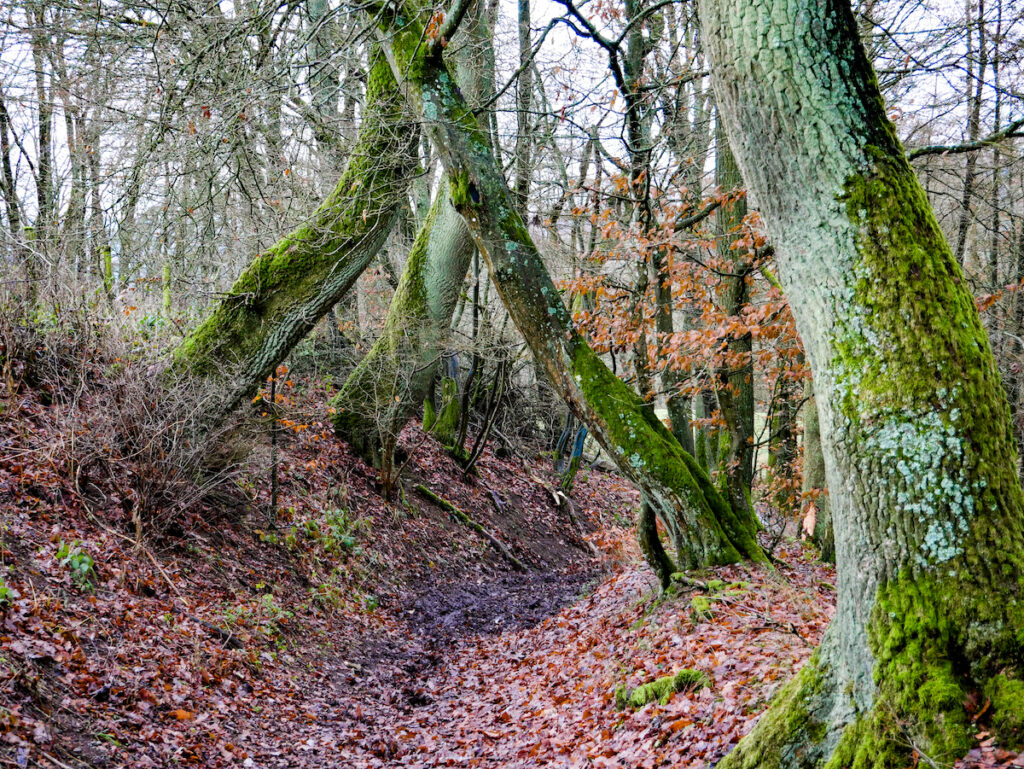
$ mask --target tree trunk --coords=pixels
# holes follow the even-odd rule
[[[446,346],[453,314],[476,247],[464,221],[446,196],[447,180],[442,178],[440,190],[418,232],[388,312],[384,330],[370,352],[353,371],[330,405],[336,409],[332,422],[338,435],[346,440],[360,456],[378,467],[382,461],[381,447],[393,444],[398,433],[428,396]],[[490,34],[482,3],[477,3],[468,13],[448,50],[457,70],[457,80],[469,104],[477,106],[492,97],[494,86]],[[460,407],[457,383],[446,378],[442,387],[446,394],[454,387],[455,399],[448,399],[435,423],[436,435],[446,446],[459,448],[455,427],[469,416]],[[474,344],[477,308],[474,302]]]
[[[978,11],[978,50],[977,73],[972,84],[975,63],[971,44],[973,39],[971,12],[973,3],[967,2],[967,13],[968,77],[966,85],[968,93],[969,110],[968,125],[968,142],[974,142],[979,138],[981,121],[980,113],[983,99],[984,79],[987,62],[987,46],[985,38],[984,0],[979,0]],[[960,214],[955,247],[955,257],[962,267],[966,267],[966,244],[972,218],[971,205],[977,173],[977,153],[971,151],[967,155],[960,206]],[[975,90],[971,93],[972,85]]]
[[[816,511],[814,527],[811,535],[814,542],[818,547],[823,561],[835,563],[835,550],[831,508],[828,493],[824,457],[821,446],[820,425],[814,392],[813,383],[808,381],[805,391],[803,447],[803,491],[805,496],[813,499],[812,503]]]
[[[476,246],[464,222],[445,194],[439,194],[417,236],[389,308],[383,332],[369,352],[360,362],[330,404],[335,410],[332,420],[337,433],[352,445],[356,453],[376,465],[380,463],[384,435],[397,434],[427,396],[445,350],[451,318]]]
[[[1024,298],[1018,290],[1012,298],[1010,331],[1012,332],[1010,354],[1016,358],[1016,365],[1011,365],[1006,388],[1009,393],[1011,417],[1018,447],[1018,455],[1024,454],[1024,396]],[[1016,237],[1014,260],[1014,280],[1020,285],[1024,284],[1024,217],[1021,218]],[[1024,173],[1020,179],[1024,189]]]
[[[32,280],[34,266],[30,255],[22,242],[23,237],[21,207],[11,161],[12,148],[10,132],[12,128],[10,118],[2,91],[0,91],[0,190],[3,194],[12,248],[24,265],[27,280]]]
[[[682,381],[680,374],[665,361],[660,378],[662,390],[666,393],[666,405],[673,434],[687,453],[693,454],[695,450],[693,432],[691,423],[692,407],[691,399],[680,392]],[[655,274],[656,327],[660,346],[667,346],[674,335],[673,298],[673,282],[668,261],[668,255],[664,249],[657,248],[652,251],[652,269]],[[662,352],[663,357],[668,357]]]
[[[36,8],[33,17],[37,27],[32,37],[32,49],[38,105],[37,139],[36,204],[37,213],[34,227],[32,249],[38,252],[32,259],[35,274],[30,274],[30,295],[34,301],[38,289],[37,281],[41,279],[48,259],[52,259],[50,246],[55,213],[55,193],[53,187],[53,151],[51,138],[53,127],[53,95],[52,80],[48,79],[46,63],[50,41],[45,31],[48,27],[44,8]]]
[[[719,368],[716,392],[719,406],[726,424],[729,445],[721,470],[725,473],[729,499],[735,510],[749,509],[751,486],[753,481],[754,401],[752,339],[749,332],[738,336],[730,334],[727,340],[725,363]],[[730,247],[747,213],[746,198],[741,198],[719,208],[716,214],[718,231],[717,250],[719,257],[731,273],[722,277],[724,286],[722,311],[731,317],[739,317],[749,301],[747,274],[750,268],[750,259],[746,252],[736,252]],[[720,118],[716,131],[716,182],[721,192],[733,191],[741,187],[743,182]]]
[[[527,64],[532,53],[531,34],[531,15],[530,0],[518,0],[518,32],[520,73],[516,91],[517,130],[514,154],[515,162],[515,192],[520,213],[524,219],[528,218],[527,206],[531,177],[531,146],[534,138],[531,134],[531,104],[533,93],[532,68]]]
[[[796,472],[798,415],[800,394],[794,381],[781,372],[775,388],[770,411],[768,456],[767,465],[771,484],[774,488],[772,504],[783,518],[791,519],[799,506],[795,493],[794,481]]]
[[[381,247],[395,219],[415,163],[414,149],[418,134],[414,126],[403,114],[396,84],[384,57],[374,52],[367,88],[367,110],[354,151],[336,188],[308,221],[255,259],[205,321],[189,335],[173,354],[176,370],[227,381],[226,414],[254,392],[292,348],[349,289]]]
[[[721,767],[903,767],[924,756],[930,765],[949,765],[972,746],[980,724],[972,723],[967,704],[990,701],[981,720],[1001,741],[1016,745],[1024,732],[1022,572],[1024,568],[1024,497],[1015,471],[1016,455],[1005,398],[990,347],[967,285],[889,122],[848,4],[821,0],[705,0],[700,12],[717,97],[743,177],[759,202],[771,238],[779,252],[779,272],[812,366],[834,522],[838,581],[837,614],[818,651]]]
[[[388,36],[388,49],[395,75],[406,78],[406,93],[424,116],[424,124],[448,174],[450,199],[467,223],[509,313],[557,391],[623,470],[639,487],[665,523],[684,567],[736,561],[743,555],[763,560],[751,523],[738,519],[693,460],[635,393],[610,372],[573,327],[572,320],[548,274],[495,160],[487,137],[456,86],[441,57],[441,46],[425,39],[420,8],[410,4],[400,8],[380,7],[376,18]]]

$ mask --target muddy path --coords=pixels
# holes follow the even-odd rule
[[[316,661],[317,676],[305,683],[309,705],[300,728],[276,715],[272,719],[273,733],[260,734],[240,722],[238,733],[251,747],[248,768],[269,769],[317,767],[383,767],[407,763],[412,756],[398,737],[403,724],[418,723],[436,707],[436,691],[446,683],[449,668],[459,669],[465,650],[490,637],[500,644],[503,637],[532,630],[574,604],[609,575],[609,564],[596,561],[557,569],[438,580],[387,600],[383,607],[400,618],[384,632],[365,635],[357,643]],[[293,751],[281,751],[281,742],[296,744]],[[290,740],[283,736],[287,731],[295,733]]]
[[[607,567],[594,563],[586,565],[547,571],[534,571],[524,574],[512,572],[491,577],[466,580],[453,580],[434,584],[405,597],[403,605],[408,606],[404,611],[412,632],[442,645],[465,636],[497,633],[531,627],[570,604],[607,572]]]
[[[777,574],[745,565],[714,570],[723,581],[742,585],[743,597],[717,603],[710,616],[694,616],[687,596],[656,602],[657,585],[645,568],[623,563],[610,570],[498,575],[489,580],[442,582],[409,596],[406,618],[366,651],[365,664],[356,671],[343,663],[317,687],[323,706],[307,714],[297,749],[287,753],[253,750],[254,767],[343,767],[350,769],[397,767],[562,767],[711,766],[733,747],[776,690],[807,659],[831,616],[830,571],[794,548]],[[699,669],[707,676],[708,686],[637,711],[617,711],[612,693],[617,685],[634,686],[683,667]]]
[[[432,582],[388,600],[385,607],[400,620],[388,633],[368,635],[347,650],[339,667],[326,659],[327,666],[335,668],[334,680],[339,695],[360,700],[370,688],[391,692],[389,699],[399,706],[421,707],[430,701],[423,694],[421,683],[449,658],[468,640],[531,628],[560,612],[602,581],[609,571],[609,564],[596,561],[543,571],[514,572],[453,578]]]

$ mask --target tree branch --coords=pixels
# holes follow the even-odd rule
[[[679,217],[674,220],[673,225],[674,230],[683,230],[692,227],[707,218],[722,205],[721,200],[714,200],[698,212],[685,217]]]
[[[445,14],[444,19],[437,32],[437,36],[433,44],[433,49],[438,50],[450,41],[458,28],[467,10],[471,4],[473,0],[455,0],[454,4]]]
[[[619,41],[611,41],[604,37],[589,20],[579,10],[571,0],[554,0],[558,4],[563,6],[574,19],[582,26],[583,30],[578,29],[575,25],[567,21],[567,25],[574,29],[581,37],[592,39],[607,52],[609,59],[609,67],[618,88],[623,95],[627,95],[629,92],[619,59],[620,51]]]
[[[1024,126],[1024,119],[1019,119],[1009,124],[1004,128],[975,141],[957,145],[929,145],[916,148],[907,152],[908,160],[914,160],[923,156],[939,154],[943,155],[950,154],[960,154],[980,150],[1010,138],[1017,138],[1024,135],[1021,130]]]

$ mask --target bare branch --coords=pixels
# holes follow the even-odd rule
[[[909,160],[914,160],[922,156],[935,155],[961,154],[980,150],[1011,138],[1018,138],[1024,136],[1024,119],[1019,119],[1009,124],[1004,128],[978,140],[957,145],[929,145],[916,148],[906,153]]]

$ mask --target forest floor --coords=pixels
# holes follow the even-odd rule
[[[621,478],[595,470],[581,471],[569,505],[559,502],[549,460],[485,452],[476,475],[465,476],[442,449],[413,426],[402,437],[412,456],[396,501],[381,498],[374,472],[352,456],[323,425],[321,386],[299,380],[283,382],[287,430],[281,441],[279,514],[269,523],[268,454],[258,427],[241,473],[215,487],[198,490],[169,470],[167,456],[120,445],[138,406],[122,400],[111,376],[112,361],[84,350],[41,346],[14,361],[0,391],[0,767],[442,767],[711,767],[749,730],[773,693],[808,658],[833,614],[835,574],[799,541],[782,544],[777,570],[738,565],[701,573],[706,589],[661,595],[638,557],[630,528],[638,496]],[[685,668],[704,671],[708,685],[635,710],[617,708],[614,693]],[[422,483],[466,511],[497,536],[528,569],[519,573],[486,541],[415,491]],[[985,744],[960,766],[1024,766],[1018,757]],[[172,500],[188,502],[169,517],[165,511]]]

